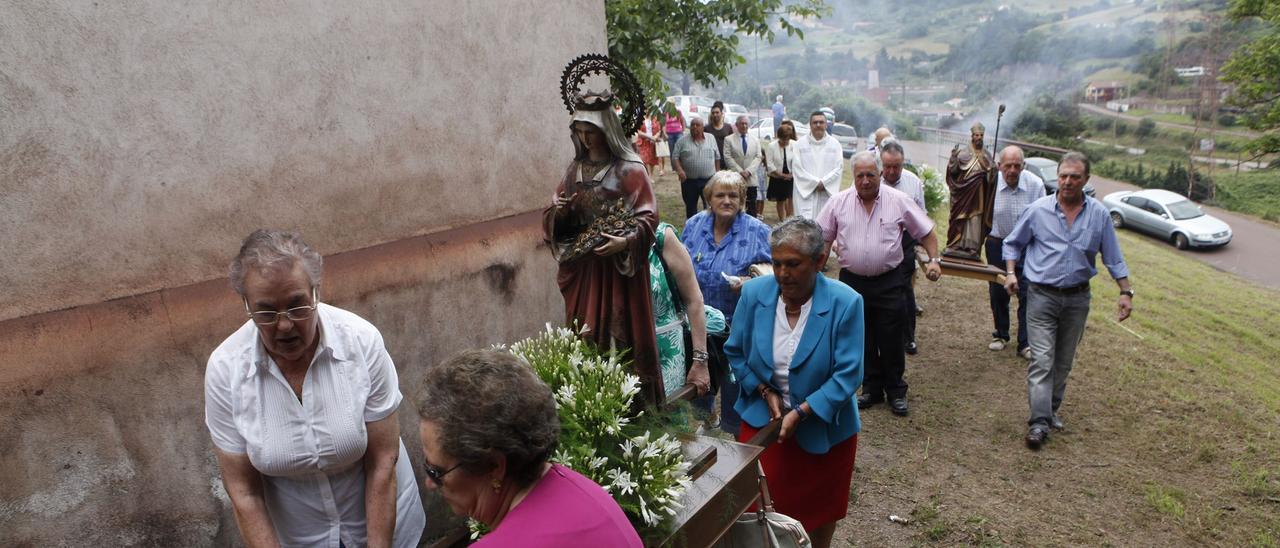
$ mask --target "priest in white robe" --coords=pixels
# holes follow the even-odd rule
[[[792,170],[794,181],[793,199],[796,215],[815,220],[830,197],[841,190],[843,170],[843,156],[840,143],[826,131],[826,118],[822,112],[815,112],[809,118],[810,133],[806,138],[799,140]]]

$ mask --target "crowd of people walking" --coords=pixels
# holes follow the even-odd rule
[[[709,120],[667,115],[624,128],[607,95],[575,95],[568,130],[576,151],[543,216],[543,233],[559,266],[556,282],[565,301],[565,318],[601,349],[625,349],[641,382],[640,405],[654,408],[682,386],[693,385],[704,425],[746,441],[771,421],[781,420],[779,439],[761,457],[778,511],[799,518],[817,546],[829,546],[837,523],[847,512],[861,419],[858,411],[886,401],[894,415],[909,415],[904,354],[915,351],[913,275],[918,261],[931,282],[942,276],[940,247],[919,178],[904,168],[905,151],[888,132],[850,159],[853,187],[841,191],[845,165],[840,144],[826,132],[829,114],[812,112],[807,136],[798,140],[779,97],[774,106],[776,136],[767,146],[749,134],[746,116],[727,122],[722,103],[711,107]],[[477,546],[640,546],[637,533],[603,489],[577,472],[551,462],[559,426],[551,391],[517,357],[499,351],[470,351],[431,366],[415,393],[425,465],[418,482],[399,434],[399,379],[377,328],[354,314],[321,302],[322,257],[293,232],[259,230],[248,236],[232,263],[229,276],[249,318],[212,353],[205,379],[206,422],[242,536],[249,545],[416,546],[426,522],[417,487],[438,491],[454,511],[478,521],[491,530]],[[987,182],[994,197],[985,247],[988,262],[1005,270],[1003,286],[993,283],[989,295],[996,330],[988,348],[999,351],[1010,340],[1009,295],[1018,296],[1018,352],[1029,359],[1027,446],[1037,450],[1063,422],[1058,413],[1087,316],[1097,254],[1119,286],[1118,319],[1130,316],[1133,294],[1126,267],[1104,206],[1081,191],[1089,176],[1090,160],[1075,152],[1061,159],[1058,194],[1045,198],[1043,182],[1026,177],[1021,149],[1007,147]],[[651,178],[663,169],[665,151],[680,182],[686,220],[682,233],[660,220]],[[762,197],[775,202],[780,222],[772,227],[759,219]],[[835,279],[823,275],[831,256],[840,268]]]

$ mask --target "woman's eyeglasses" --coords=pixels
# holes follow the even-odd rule
[[[443,477],[464,464],[461,462],[446,470],[441,471],[441,469],[428,463],[424,463],[424,474],[438,487],[443,487]]]
[[[266,326],[274,325],[278,323],[280,316],[285,316],[291,321],[296,322],[308,320],[313,316],[318,306],[316,290],[313,286],[312,291],[312,305],[296,307],[283,311],[251,311],[246,300],[245,305],[246,311],[256,324]]]

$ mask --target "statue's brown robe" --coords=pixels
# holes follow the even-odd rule
[[[591,181],[580,181],[580,164],[573,161],[556,190],[556,194],[576,195],[566,215],[557,220],[554,205],[544,211],[544,236],[558,262],[569,247],[565,243],[592,223],[604,203],[623,198],[637,221],[637,229],[626,237],[625,251],[606,257],[591,254],[560,264],[557,280],[565,302],[567,322],[576,322],[588,331],[582,336],[604,351],[611,348],[628,349],[634,362],[634,372],[641,380],[640,400],[644,406],[653,406],[662,403],[665,392],[660,369],[650,291],[648,256],[658,222],[657,206],[651,183],[642,163],[619,160]]]
[[[983,241],[992,227],[995,174],[991,157],[984,149],[971,165],[974,152],[970,147],[968,155],[962,153],[951,157],[947,167],[946,180],[950,193],[951,200],[946,249],[955,249],[960,248],[968,219],[977,217],[981,218],[981,234],[975,250],[980,255]]]

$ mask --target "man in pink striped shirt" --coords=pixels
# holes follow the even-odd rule
[[[905,366],[905,279],[895,271],[903,259],[902,234],[904,230],[924,247],[930,258],[925,270],[928,280],[936,281],[941,275],[934,224],[927,214],[905,193],[880,184],[881,168],[877,154],[865,151],[855,154],[851,159],[855,186],[832,197],[818,216],[828,252],[834,243],[841,269],[840,280],[862,295],[865,309],[865,373],[862,394],[857,398],[860,409],[888,400],[893,414],[901,416],[908,415],[907,384],[903,378]]]

